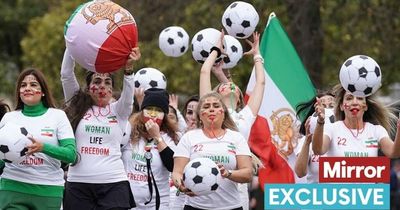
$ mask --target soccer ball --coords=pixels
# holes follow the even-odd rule
[[[259,20],[259,16],[257,12],[254,7],[250,4],[245,2],[240,1],[236,1],[229,5],[225,11],[222,17],[222,23],[228,34],[240,39],[244,39],[249,37],[254,31],[257,25]]]
[[[177,57],[181,56],[186,52],[188,48],[189,36],[185,30],[181,27],[177,26],[170,26],[162,31],[159,36],[159,46],[162,52],[167,56],[173,57]]]
[[[224,64],[223,64],[222,68],[227,69],[232,68],[237,65],[238,61],[242,58],[243,53],[243,49],[240,42],[235,38],[234,37],[229,35],[225,35],[224,37],[225,43],[225,47],[224,45],[225,51],[225,53],[228,55],[223,57]]]
[[[135,88],[142,88],[145,90],[152,88],[166,89],[167,83],[166,77],[165,77],[163,73],[158,70],[154,68],[148,67],[140,69],[135,75],[134,78],[134,82]]]
[[[329,108],[325,108],[325,124],[330,124],[335,122],[335,119],[334,110]],[[313,114],[310,118],[310,133],[313,134],[315,130],[318,118],[318,117],[317,113],[313,113]]]
[[[219,180],[221,176],[218,167],[215,162],[208,158],[197,158],[192,160],[185,166],[184,170],[183,179],[185,187],[189,189],[197,195],[206,195],[214,192],[218,189],[219,185]]]
[[[373,94],[380,88],[381,84],[381,70],[379,66],[373,58],[363,55],[355,55],[346,60],[341,67],[339,76],[341,85],[347,91],[356,96],[361,97],[366,97]]]
[[[213,28],[206,28],[196,33],[193,37],[191,42],[192,48],[192,55],[195,60],[200,63],[203,64],[207,57],[209,56],[211,48],[215,46],[219,38],[220,38],[221,32]],[[217,63],[221,61],[222,57],[223,56],[221,56],[216,59],[215,63]]]
[[[32,142],[27,138],[28,133],[26,129],[11,122],[7,122],[5,125],[0,128],[0,159],[7,163],[17,163],[22,160],[28,150],[26,146]]]

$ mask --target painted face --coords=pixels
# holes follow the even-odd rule
[[[170,118],[171,122],[176,123],[178,122],[178,119],[174,112],[173,108],[169,107],[169,112],[167,116],[169,120]]]
[[[112,96],[113,87],[112,86],[112,80],[109,74],[105,73],[106,74],[96,73],[92,76],[92,79],[89,86],[89,93],[92,98],[98,106],[105,106],[111,102]]]
[[[200,112],[200,118],[204,125],[204,126],[208,126],[212,124],[221,124],[222,126],[222,122],[224,118],[224,110],[221,103],[217,98],[213,97],[207,97],[209,98],[205,98],[203,104],[201,105]]]
[[[362,117],[364,113],[367,109],[366,98],[364,97],[359,97],[353,96],[350,92],[346,92],[344,96],[343,101],[340,107],[342,111],[346,112],[345,113],[345,116],[349,116],[355,117],[360,116]]]
[[[334,97],[330,95],[324,95],[326,96],[322,96],[320,99],[321,104],[325,107],[323,108],[332,108],[330,109],[334,108],[334,102],[335,104]]]
[[[160,126],[161,126],[162,122],[163,119],[165,114],[160,107],[150,106],[143,109],[143,113],[144,121],[146,122],[151,119]]]
[[[185,119],[188,126],[188,129],[191,129],[196,128],[196,123],[197,123],[195,110],[197,109],[198,101],[192,101],[188,103],[185,116]]]
[[[235,98],[236,103],[238,101],[240,96],[240,92],[239,88],[235,84],[231,82],[227,82],[220,85],[218,89],[218,93],[224,97],[227,96],[231,97],[232,93]]]
[[[41,100],[41,98],[43,95],[42,89],[39,83],[34,75],[27,75],[22,81],[20,86],[19,93],[21,99],[24,104],[32,106],[38,104]]]

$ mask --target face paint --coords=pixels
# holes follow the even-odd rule
[[[347,112],[353,116],[357,116],[361,111],[363,112],[365,111],[367,107],[366,102],[366,98],[364,97],[357,97],[352,95],[348,92],[346,92],[343,98],[343,106],[345,113]]]
[[[218,122],[217,121],[222,123],[224,116],[223,114],[224,112],[221,102],[216,98],[214,97],[208,97],[210,98],[206,98],[203,103],[200,110],[201,114],[200,115],[200,119],[204,122],[214,123],[214,121]]]
[[[163,112],[161,108],[156,107],[152,106],[150,106],[143,109],[143,116],[144,122],[146,122],[151,119],[152,120],[160,126],[161,126],[165,113]]]
[[[198,103],[197,101],[192,101],[188,103],[186,112],[185,117],[185,119],[187,123],[189,129],[192,129],[196,127],[196,122],[197,124],[196,118],[195,111],[197,107]]]
[[[21,82],[19,92],[22,102],[28,105],[34,105],[40,102],[43,93],[40,84],[34,75],[27,75]]]
[[[110,101],[112,97],[112,89],[113,91],[112,84],[112,80],[109,74],[105,73],[105,74],[104,74],[97,73],[93,74],[91,82],[89,86],[89,93],[96,103],[96,105],[101,106],[107,105]]]

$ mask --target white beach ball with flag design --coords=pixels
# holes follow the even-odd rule
[[[132,15],[125,9],[111,1],[107,0],[96,0],[83,4],[76,9],[66,23],[64,33],[66,44],[72,56],[78,64],[90,71],[102,73],[115,71],[124,66],[128,58],[132,48],[137,46],[138,38],[137,25]]]

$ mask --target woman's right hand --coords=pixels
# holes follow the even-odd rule
[[[318,117],[318,121],[320,121],[321,122],[325,120],[325,109],[321,102],[319,98],[317,96],[316,101],[315,105],[314,103],[315,112],[316,112]]]
[[[174,185],[179,191],[180,192],[181,192],[191,197],[194,196],[196,196],[196,194],[194,193],[189,189],[185,187],[182,177],[178,177],[174,176],[172,177],[173,179]]]

